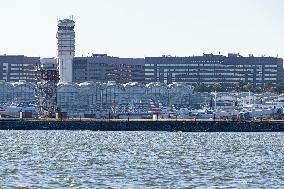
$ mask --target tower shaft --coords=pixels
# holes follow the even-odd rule
[[[75,55],[75,33],[74,29],[75,23],[73,20],[69,19],[58,20],[57,42],[57,48],[58,58],[59,68],[60,82],[72,82],[73,74],[73,59]]]

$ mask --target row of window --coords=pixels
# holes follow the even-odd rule
[[[188,62],[178,63],[174,63],[168,62],[170,63],[145,63],[145,66],[148,67],[155,67],[159,66],[159,67],[163,66],[168,67],[168,66],[172,67],[189,66],[194,66],[198,67],[203,66],[218,67],[222,66],[227,67],[231,66],[240,67],[260,67],[258,68],[265,67],[273,67],[275,68],[279,66],[276,64],[271,64],[263,63],[263,65],[252,64],[248,63],[236,64],[220,64],[221,62],[219,64],[203,63],[197,63],[199,64]]]

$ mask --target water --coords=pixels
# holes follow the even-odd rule
[[[146,188],[225,188],[229,187],[246,188],[284,188],[284,135],[280,133],[197,133],[167,132],[102,132],[80,131],[0,131],[0,188],[70,188]]]

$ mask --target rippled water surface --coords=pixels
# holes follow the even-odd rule
[[[228,187],[247,188],[257,188],[261,187],[268,188],[284,188],[284,134],[280,133],[193,133],[171,132],[103,132],[81,131],[0,131],[0,188],[24,187],[29,188],[60,188],[64,187],[77,188],[146,188],[181,188],[185,187],[200,188],[224,188]]]

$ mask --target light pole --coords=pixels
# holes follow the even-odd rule
[[[214,102],[214,109],[216,112],[217,102],[217,92],[215,90],[214,97],[215,97]]]
[[[100,93],[101,100],[100,98],[101,104],[101,111],[103,107],[103,88],[102,87],[100,88],[101,94]]]

